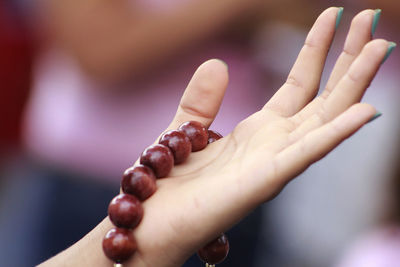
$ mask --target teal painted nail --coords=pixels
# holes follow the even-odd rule
[[[369,123],[373,121],[383,115],[382,114],[382,113],[378,111],[379,112],[375,112],[377,113],[366,123]]]
[[[371,31],[371,35],[374,35],[378,23],[381,15],[381,11],[383,10],[380,9],[376,9],[375,12],[373,19]]]
[[[339,7],[337,14],[335,27],[335,31],[337,29],[340,23],[343,13],[344,8],[343,7]]]
[[[384,63],[390,55],[394,49],[397,45],[397,44],[393,42],[389,42],[388,48],[385,56],[383,60],[382,59],[382,63]]]

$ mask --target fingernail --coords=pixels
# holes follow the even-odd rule
[[[371,31],[371,35],[374,35],[378,23],[381,15],[381,11],[383,10],[380,9],[376,9],[375,12],[373,19]]]
[[[389,42],[388,48],[385,56],[383,60],[382,59],[382,63],[384,63],[390,55],[394,49],[397,45],[397,44],[393,42]]]
[[[343,7],[339,7],[338,10],[336,19],[335,30],[337,29],[340,23],[343,13],[344,8]]]
[[[375,115],[366,123],[369,123],[373,121],[383,115],[382,114],[382,113],[378,111],[375,113]]]

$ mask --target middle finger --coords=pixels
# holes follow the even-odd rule
[[[314,114],[318,110],[319,110],[322,104],[331,93],[339,81],[348,70],[355,59],[361,52],[366,43],[370,42],[372,35],[373,21],[378,21],[373,19],[380,14],[380,10],[373,10],[369,9],[363,11],[356,15],[352,21],[344,46],[343,50],[336,63],[323,93],[306,106],[303,110],[296,114],[292,119],[296,125],[300,125],[305,120]]]

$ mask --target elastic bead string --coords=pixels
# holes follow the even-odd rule
[[[115,197],[110,203],[108,210],[110,220],[116,227],[107,232],[103,240],[103,250],[107,257],[114,261],[114,267],[123,267],[122,262],[130,258],[136,251],[137,245],[132,233],[132,230],[137,227],[141,221],[143,216],[143,209],[141,203],[151,196],[157,190],[156,179],[166,177],[171,170],[174,164],[178,164],[186,160],[190,153],[204,149],[207,145],[223,137],[215,131],[206,129],[201,123],[194,121],[190,121],[182,124],[178,130],[172,130],[165,133],[160,137],[159,144],[152,145],[144,150],[140,158],[140,165],[130,167],[124,172],[121,184],[122,193]],[[223,234],[199,250],[198,254],[201,259],[206,262],[206,267],[215,267],[215,263],[219,263],[223,261],[227,255],[229,250],[229,243],[226,236]]]

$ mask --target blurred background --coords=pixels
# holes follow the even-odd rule
[[[240,121],[260,108],[284,81],[303,43],[308,31],[319,14],[328,6],[344,6],[344,14],[333,44],[322,81],[322,88],[342,47],[352,17],[364,8],[383,9],[374,39],[381,37],[399,43],[400,3],[395,0],[339,1],[291,0],[201,0],[146,0],[98,1],[43,0],[39,1],[3,0],[0,4],[0,234],[0,266],[33,266],[56,254],[81,238],[105,217],[108,203],[118,191],[122,173],[159,134],[172,119],[182,93],[192,74],[201,63],[210,58],[220,58],[229,64],[230,82],[221,110],[212,128],[226,135]],[[372,104],[384,114],[296,179],[275,199],[263,205],[229,232],[231,251],[228,258],[221,266],[364,266],[396,266],[400,260],[400,145],[399,95],[399,54],[396,50],[383,66],[363,100]],[[184,266],[198,266],[202,264],[193,256]]]

